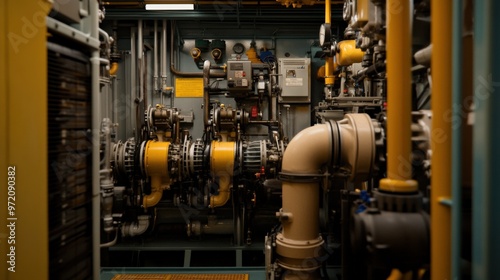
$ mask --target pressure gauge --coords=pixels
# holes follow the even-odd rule
[[[329,23],[325,23],[321,25],[319,33],[319,42],[321,47],[324,48],[329,48],[331,44],[331,40],[332,36],[331,31],[331,26]]]
[[[245,48],[242,43],[236,43],[233,47],[233,51],[237,54],[242,54],[244,52]]]
[[[353,4],[351,0],[345,0],[343,7],[343,20],[346,21],[350,21],[352,14]]]

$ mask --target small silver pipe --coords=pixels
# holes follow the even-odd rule
[[[111,241],[107,243],[101,244],[100,243],[100,248],[104,248],[114,246],[116,244],[118,237],[118,229],[116,229],[115,232],[115,238]]]
[[[167,57],[167,21],[163,19],[162,24],[162,45],[161,52],[162,50],[161,65],[161,80],[162,78],[161,86],[161,90],[164,91],[167,86],[167,73],[166,75],[167,67],[166,61]]]
[[[143,50],[143,22],[142,20],[138,20],[138,27],[137,48],[137,60],[139,71],[139,95],[136,100],[136,101],[140,102],[143,100],[144,96],[144,85],[143,87],[144,81],[144,71]]]
[[[203,70],[203,87],[204,95],[203,93],[204,103],[203,107],[204,113],[204,123],[205,127],[208,127],[209,123],[210,102],[209,91],[210,70],[211,63],[209,59],[204,61]]]
[[[154,20],[154,45],[153,49],[154,53],[154,77],[153,84],[154,92],[155,94],[158,90],[158,39],[157,32],[158,34],[157,27],[157,20]]]
[[[130,86],[129,107],[130,111],[129,113],[131,117],[129,126],[135,131],[136,125],[136,109],[134,97],[136,96],[136,92],[137,88],[136,79],[137,74],[136,67],[136,32],[134,26],[131,29],[131,47],[130,68],[131,66],[130,75]],[[135,132],[136,139],[139,133]]]

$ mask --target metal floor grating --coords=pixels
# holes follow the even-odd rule
[[[247,274],[116,274],[111,280],[249,280],[249,275]]]

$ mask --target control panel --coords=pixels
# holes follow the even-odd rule
[[[228,60],[227,63],[227,76],[228,90],[231,92],[250,91],[252,88],[252,70],[251,61],[243,60]]]

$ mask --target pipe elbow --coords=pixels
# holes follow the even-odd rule
[[[329,162],[332,152],[332,141],[330,125],[329,123],[325,124],[320,124],[306,128],[297,134],[288,145],[285,151],[282,162],[282,171],[286,173],[303,174],[317,174],[322,165]]]
[[[158,204],[162,197],[163,193],[163,189],[161,183],[163,180],[162,181],[162,177],[158,176],[152,176],[151,182],[151,194],[143,196],[143,207],[145,208],[152,207]]]
[[[137,221],[133,222],[127,223],[122,227],[122,236],[135,236],[143,234],[148,229],[149,225],[149,217],[146,215],[142,215],[140,216],[139,216]]]
[[[118,62],[113,62],[111,65],[109,72],[109,74],[114,76],[114,74],[115,76],[118,70]]]
[[[226,190],[219,189],[219,193],[220,194],[211,196],[210,200],[210,204],[209,207],[212,208],[219,207],[225,205],[229,199],[230,195],[229,189],[229,185]]]
[[[162,197],[163,191],[161,190],[154,190],[156,191],[152,191],[151,194],[143,196],[143,207],[146,208],[156,206],[154,205],[158,204]]]

